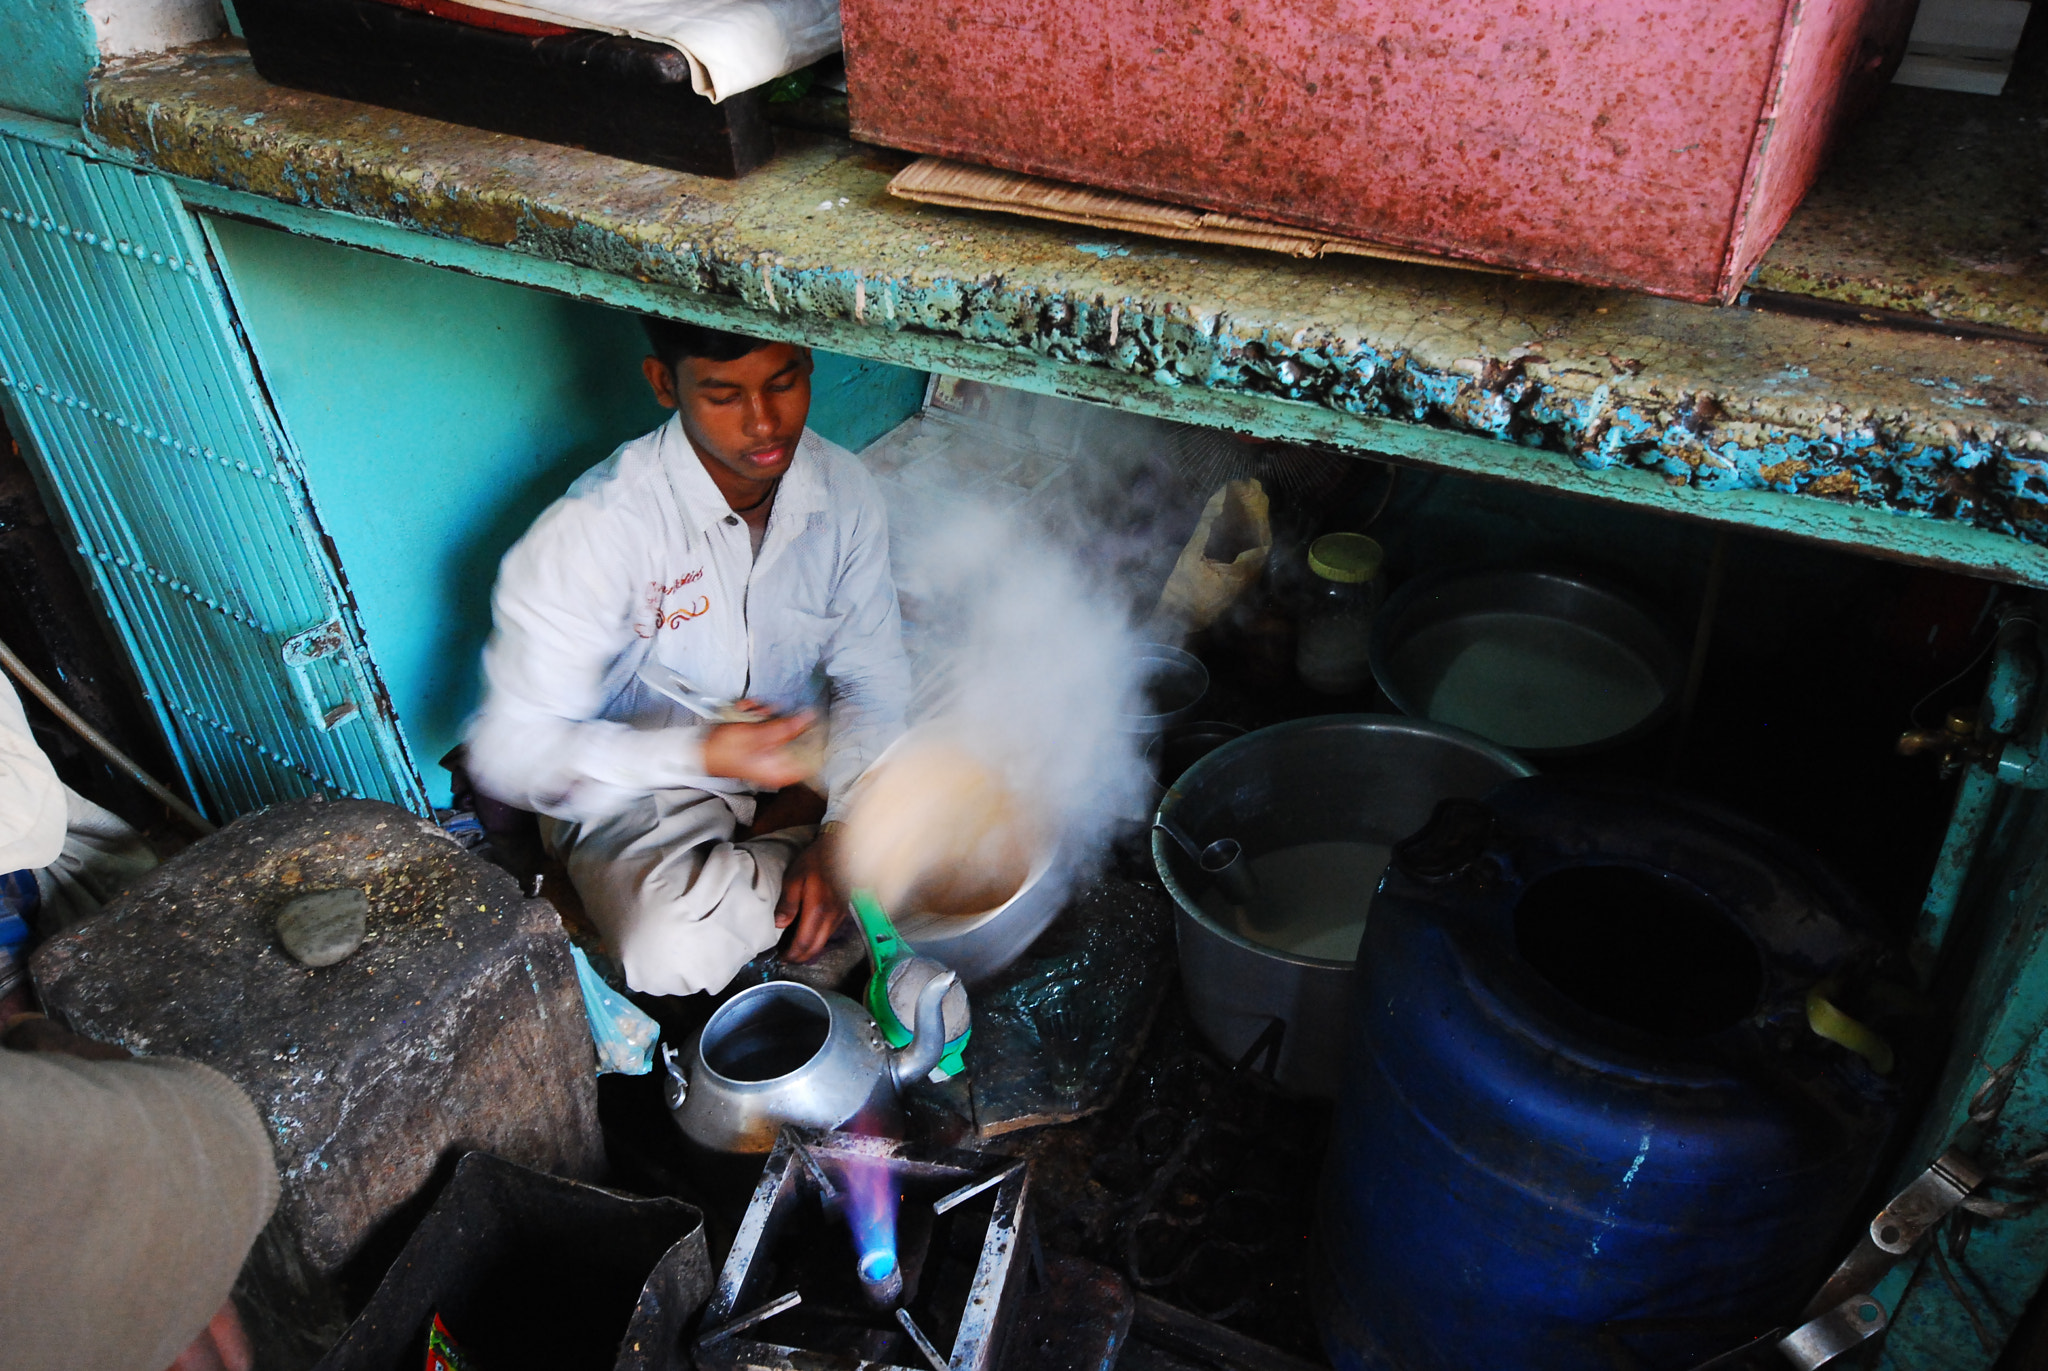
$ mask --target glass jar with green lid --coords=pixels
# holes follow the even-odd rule
[[[1375,539],[1357,533],[1332,533],[1315,540],[1308,552],[1308,565],[1312,574],[1298,615],[1296,669],[1303,682],[1316,691],[1332,694],[1349,694],[1365,688],[1372,680],[1368,656],[1368,639],[1373,615],[1384,598],[1384,586],[1379,574],[1385,554]]]

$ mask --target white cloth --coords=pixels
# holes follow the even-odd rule
[[[480,8],[568,26],[626,35],[675,47],[689,60],[695,91],[714,103],[807,66],[842,48],[840,0],[465,0]]]
[[[45,867],[58,858],[66,836],[66,789],[32,734],[22,705],[10,678],[0,672],[0,873]]]
[[[838,817],[854,782],[902,729],[910,682],[888,552],[885,508],[870,476],[850,453],[806,430],[775,495],[763,548],[755,559],[744,520],[730,510],[675,419],[626,445],[579,478],[504,557],[493,599],[494,630],[484,650],[485,699],[468,732],[470,774],[486,795],[568,822],[585,822],[617,815],[657,791],[685,788],[722,794],[740,822],[751,822],[754,796],[742,782],[703,775],[702,740],[709,726],[636,679],[650,656],[716,697],[755,699],[779,712],[824,706],[829,737],[818,786],[828,797],[827,820]]]
[[[66,830],[60,855],[36,872],[41,908],[36,918],[39,933],[46,938],[73,928],[158,865],[158,857],[144,837],[124,820],[65,786]]]
[[[648,994],[679,995],[723,989],[743,965],[779,942],[774,913],[788,865],[815,834],[814,827],[793,828],[734,844],[736,819],[723,797],[692,788],[650,794],[622,813],[583,826],[543,818],[543,838],[567,868],[589,918],[599,928],[632,989]]]
[[[25,712],[11,681],[0,673],[0,873],[34,869],[43,911],[36,917],[40,932],[47,937],[72,927],[157,864],[157,857],[142,836],[122,819],[63,784],[30,731]]]

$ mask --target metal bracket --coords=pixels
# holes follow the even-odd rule
[[[1789,1331],[1781,1327],[1695,1367],[1693,1371],[1751,1371],[1787,1363],[1801,1371],[1813,1371],[1882,1332],[1888,1325],[1887,1311],[1868,1291],[1983,1182],[1983,1174],[1970,1158],[1952,1147],[1889,1201],[1872,1220],[1865,1235],[1803,1311],[1801,1325]],[[1781,1355],[1775,1360],[1764,1355],[1771,1347]]]
[[[1926,1233],[1962,1202],[1984,1179],[1972,1160],[1952,1148],[1940,1157],[1874,1218],[1869,1230],[1874,1243],[1896,1255],[1904,1255]]]
[[[1869,1295],[1854,1295],[1779,1340],[1776,1346],[1781,1355],[1800,1371],[1812,1371],[1870,1339],[1889,1325],[1882,1304]]]
[[[283,640],[281,655],[306,722],[320,732],[329,732],[358,715],[360,711],[354,700],[345,700],[332,706],[322,706],[315,693],[309,672],[315,662],[342,654],[348,644],[340,619],[331,619]]]
[[[1853,1296],[1869,1291],[1923,1236],[1942,1221],[1983,1180],[1982,1174],[1969,1158],[1953,1148],[1943,1154],[1890,1201],[1871,1222],[1867,1233],[1803,1311],[1802,1319],[1814,1319]]]

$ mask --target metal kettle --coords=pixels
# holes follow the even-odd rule
[[[891,1051],[872,1017],[851,998],[794,982],[774,981],[748,988],[719,1008],[683,1053],[664,1043],[668,1106],[682,1132],[696,1144],[720,1152],[766,1154],[786,1123],[839,1131],[859,1120],[869,1127],[884,1126],[899,1114],[898,1089],[931,1073],[945,1051],[944,1000],[958,978],[949,972],[926,983],[917,999],[913,1039]],[[687,1059],[687,1074],[677,1058]]]

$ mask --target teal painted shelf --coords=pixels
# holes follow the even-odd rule
[[[918,207],[886,194],[901,157],[828,134],[783,130],[777,160],[739,182],[714,181],[274,87],[258,79],[239,45],[227,41],[108,71],[91,85],[85,132],[103,154],[173,176],[189,204],[360,247],[614,305],[718,322],[871,360],[971,377],[1251,433],[1307,442],[2032,584],[2048,585],[2048,360],[2029,341],[1901,331],[1860,321],[1711,307],[1457,270],[1357,260],[1317,261],[1103,234],[997,216]]]

